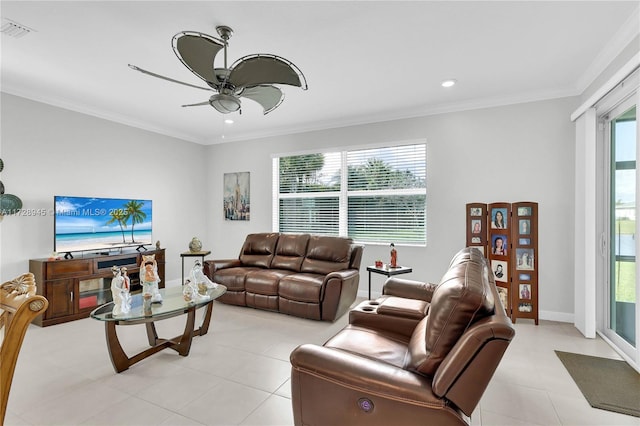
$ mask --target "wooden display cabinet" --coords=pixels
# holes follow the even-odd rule
[[[47,298],[49,302],[49,307],[45,313],[34,320],[35,325],[47,326],[88,317],[93,309],[112,300],[111,292],[112,266],[127,267],[127,273],[130,278],[132,292],[141,291],[139,276],[140,264],[143,255],[155,254],[160,282],[158,287],[163,288],[165,279],[165,249],[144,251],[140,253],[136,252],[108,255],[92,255],[81,258],[56,260],[40,259],[30,259],[30,271],[34,274],[37,287],[37,293]]]
[[[491,204],[477,203],[466,203],[466,245],[479,249],[489,261],[499,295],[507,314],[515,324],[517,318],[533,319],[537,326],[539,322],[538,311],[538,204],[534,202],[523,202],[513,203],[500,202]]]

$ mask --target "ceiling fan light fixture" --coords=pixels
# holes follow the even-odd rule
[[[442,87],[447,88],[454,86],[457,82],[457,80],[453,79],[448,79],[443,81],[442,80],[441,85]]]
[[[234,96],[221,93],[222,94],[216,94],[211,96],[209,100],[210,105],[215,108],[219,112],[224,114],[236,112],[241,108],[241,104],[239,99]]]

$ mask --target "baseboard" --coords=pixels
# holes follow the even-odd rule
[[[574,314],[570,313],[550,311],[544,311],[540,310],[539,313],[539,319],[544,320],[555,321],[559,322],[574,323]]]

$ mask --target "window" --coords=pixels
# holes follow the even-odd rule
[[[426,143],[369,148],[334,152],[322,152],[290,156],[280,156],[273,159],[274,181],[274,230],[281,232],[301,232],[337,236],[348,236],[359,242],[383,243],[426,244]]]
[[[613,331],[632,346],[636,348],[636,325],[635,316],[637,295],[636,290],[636,211],[637,206],[636,195],[636,142],[637,138],[636,105],[631,103],[632,99],[623,103],[610,114],[614,118],[608,118],[610,132],[609,141],[611,153],[610,178],[610,199],[609,203],[610,215],[609,235],[610,247],[610,288],[609,325]]]

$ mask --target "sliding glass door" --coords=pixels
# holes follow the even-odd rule
[[[606,321],[605,334],[615,346],[633,360],[640,359],[638,355],[638,290],[636,256],[638,244],[637,210],[637,182],[636,169],[638,130],[636,96],[633,95],[606,115],[606,137],[609,154],[609,180],[606,213],[608,224],[605,237],[608,242],[604,247],[609,247],[607,255],[608,278],[607,299],[605,303]]]

